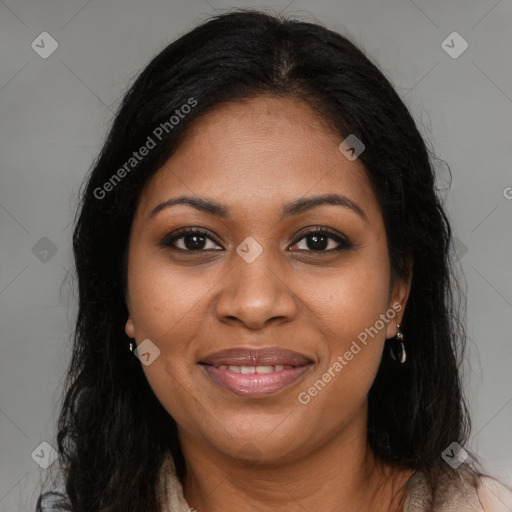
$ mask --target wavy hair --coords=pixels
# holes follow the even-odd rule
[[[299,98],[311,105],[342,139],[354,133],[367,147],[360,156],[381,208],[387,236],[392,277],[407,277],[407,263],[414,262],[410,293],[401,326],[408,346],[408,363],[398,368],[386,353],[369,394],[368,442],[379,460],[387,464],[424,472],[432,481],[450,469],[440,455],[453,442],[466,443],[470,425],[461,385],[460,366],[465,340],[460,295],[455,274],[451,229],[436,190],[434,159],[409,112],[388,79],[366,55],[346,37],[317,24],[287,18],[277,13],[238,9],[209,19],[167,46],[140,73],[126,92],[103,146],[84,183],[78,208],[73,240],[79,300],[72,356],[68,369],[57,434],[58,451],[68,504],[63,509],[78,512],[144,512],[161,509],[156,490],[159,469],[166,456],[172,454],[180,479],[186,466],[178,443],[176,423],[159,402],[148,383],[139,362],[127,348],[130,340],[123,331],[128,313],[124,299],[127,250],[131,226],[140,194],[150,178],[172,155],[194,120],[219,105],[262,95]],[[172,128],[163,131],[161,141],[129,172],[118,172],[156,129],[184,110],[188,110]],[[182,109],[192,98],[196,103],[192,109]],[[115,173],[123,179],[112,181]]]

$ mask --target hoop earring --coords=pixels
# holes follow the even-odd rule
[[[398,332],[394,340],[390,346],[389,351],[392,359],[400,364],[405,364],[407,359],[407,355],[405,346],[403,333],[400,330],[400,324],[396,324],[398,328]]]

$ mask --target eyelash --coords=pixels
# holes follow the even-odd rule
[[[349,240],[339,235],[328,228],[323,228],[317,227],[300,235],[292,245],[295,245],[309,236],[314,235],[328,235],[328,237],[338,243],[339,247],[328,250],[299,250],[299,252],[307,252],[317,254],[329,254],[346,249],[350,249],[354,246]],[[199,228],[192,228],[184,228],[173,234],[169,239],[169,235],[162,241],[161,245],[162,247],[177,251],[193,253],[201,253],[205,251],[211,251],[207,249],[191,250],[178,248],[174,246],[174,242],[188,235],[201,235],[207,237],[218,245],[220,245],[206,230]]]

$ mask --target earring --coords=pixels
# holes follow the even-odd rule
[[[398,328],[398,332],[394,340],[390,346],[390,354],[392,359],[400,364],[404,364],[406,362],[407,358],[406,350],[404,342],[404,338],[403,334],[400,330],[400,324],[396,324]]]
[[[134,348],[135,348],[133,343],[130,341],[129,343],[129,347],[130,351],[132,351],[133,353]]]

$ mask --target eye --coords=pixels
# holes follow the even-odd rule
[[[207,240],[215,242],[213,245],[218,247],[218,244],[211,238],[206,230],[195,228],[185,228],[178,231],[178,232],[166,237],[161,244],[164,247],[169,247],[177,250],[189,252],[198,252],[213,249],[205,247],[205,243],[207,246]],[[181,247],[176,247],[176,242],[181,242]],[[218,250],[214,248],[213,250]]]
[[[300,242],[304,240],[306,241],[304,245],[310,249],[298,249],[301,250],[306,250],[306,252],[323,253],[331,253],[335,251],[340,251],[344,249],[349,249],[353,247],[350,241],[343,236],[340,235],[327,228],[318,228],[309,231],[301,236],[294,245],[299,245]],[[332,242],[334,242],[334,247],[332,247]]]

